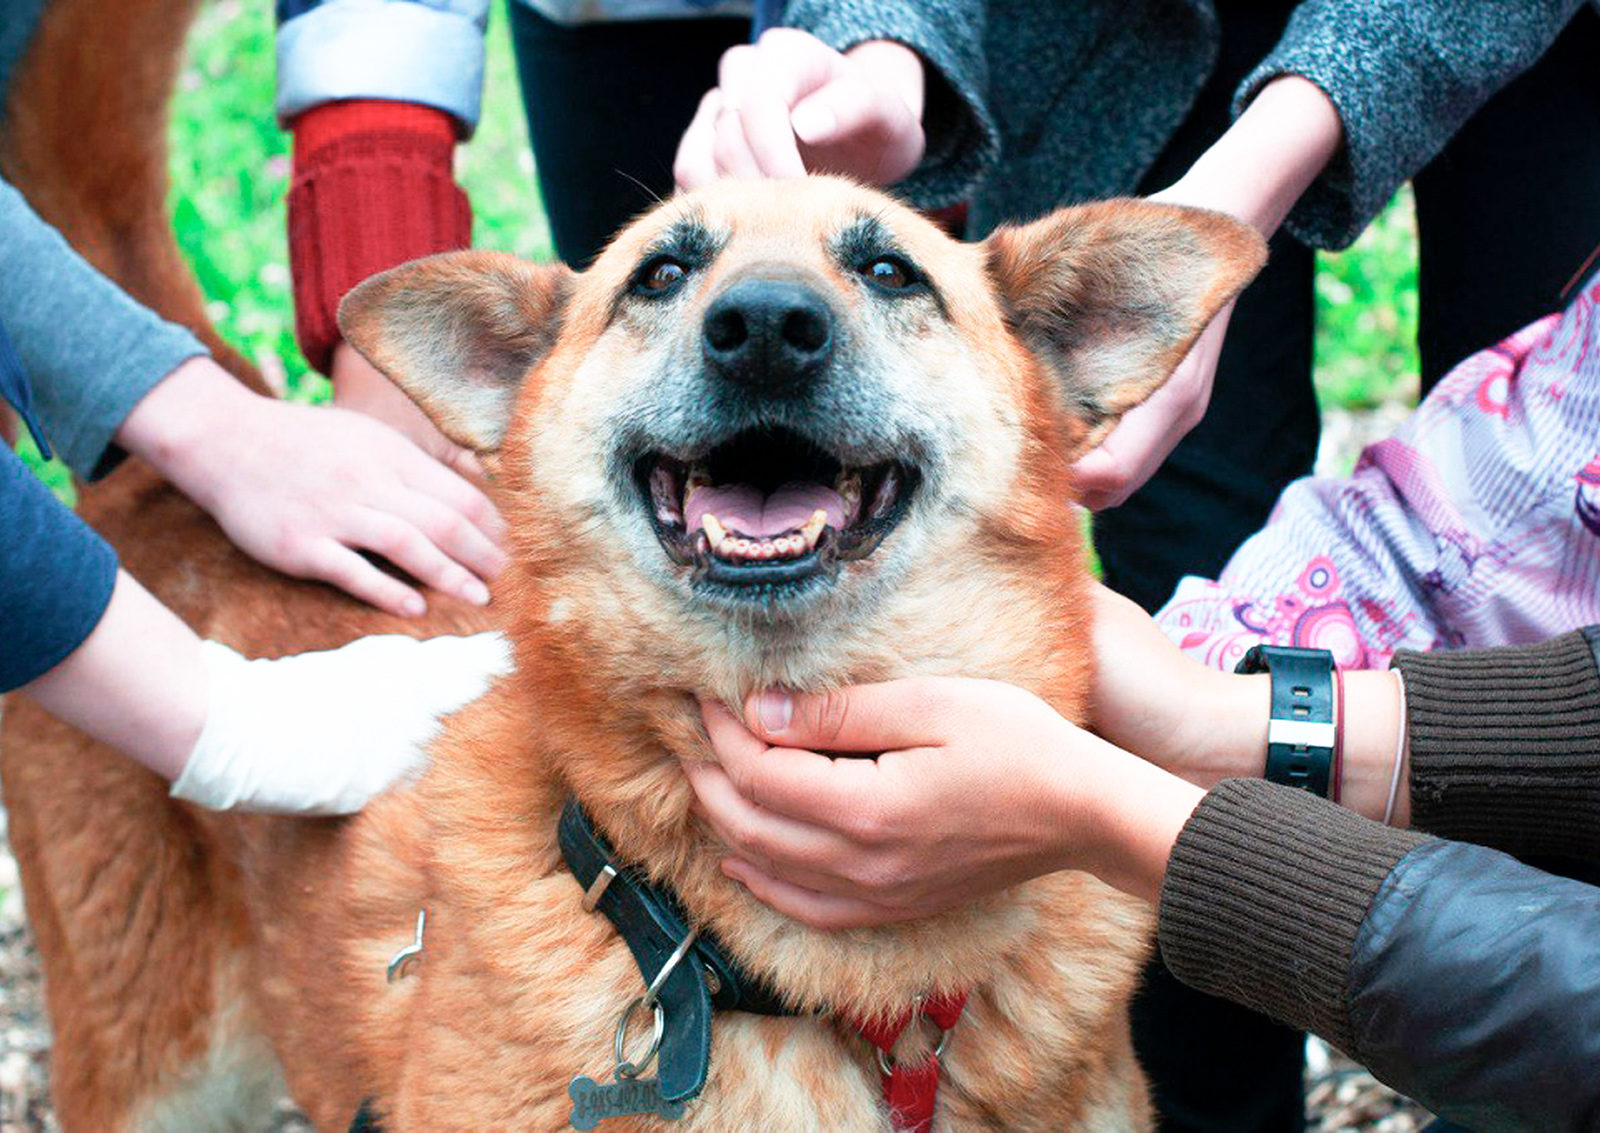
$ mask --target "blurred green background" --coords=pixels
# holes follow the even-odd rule
[[[293,339],[291,297],[285,236],[285,202],[289,171],[288,139],[273,119],[273,24],[271,5],[254,0],[213,0],[204,7],[193,31],[175,102],[172,130],[172,207],[179,243],[193,263],[217,327],[293,399],[315,402],[327,398],[326,381],[307,370]],[[1316,289],[1318,324],[1315,355],[1319,395],[1325,406],[1360,409],[1414,398],[1417,380],[1415,238],[1409,190],[1404,190],[1354,247],[1339,255],[1320,255]],[[475,245],[546,259],[551,249],[534,179],[504,12],[497,9],[491,22],[483,120],[475,138],[458,150],[458,174],[475,207]],[[63,469],[45,470],[56,485],[67,484]]]

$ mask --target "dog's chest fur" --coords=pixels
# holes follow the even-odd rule
[[[427,783],[430,860],[415,881],[429,914],[424,963],[410,979],[385,987],[364,943],[360,943],[369,1014],[386,1015],[400,1056],[376,1063],[383,1077],[369,1086],[389,1106],[396,1129],[561,1128],[571,1109],[567,1086],[575,1075],[610,1081],[614,1030],[620,1013],[645,985],[622,938],[603,916],[582,911],[580,886],[559,861],[554,828],[563,788],[547,774],[526,705],[492,697],[461,717],[440,757],[453,773]],[[944,1060],[939,1094],[940,1128],[1126,1129],[1143,1104],[1143,1086],[1127,1044],[1121,987],[1129,985],[1144,954],[1148,913],[1085,876],[1064,874],[1039,880],[947,927],[951,948],[977,962],[967,1007]],[[874,1053],[842,1019],[824,1009],[821,1014],[777,1018],[728,1011],[715,1015],[709,1081],[680,1124],[709,1130],[889,1128]],[[803,999],[819,981],[849,987],[850,953],[866,971],[884,958],[872,955],[873,941],[820,933],[814,941],[791,929],[782,961],[771,971],[745,963],[791,999]],[[910,947],[925,953],[937,945],[938,931],[921,926]],[[999,949],[969,938],[979,922],[991,927]],[[394,938],[412,914],[396,893]],[[605,1128],[655,1127],[654,1120],[612,1119]],[[466,1125],[459,1103],[472,1098]]]

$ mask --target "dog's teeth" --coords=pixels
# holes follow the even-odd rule
[[[703,515],[701,522],[702,528],[707,537],[710,548],[713,552],[718,552],[727,537],[727,531],[721,522],[710,512]]]
[[[808,551],[814,548],[821,534],[827,523],[827,514],[824,509],[818,508],[813,513],[809,520],[803,525],[799,533],[804,542],[804,549]]]
[[[859,473],[853,470],[844,470],[838,477],[835,484],[835,490],[845,501],[848,506],[853,507],[860,502],[861,494],[861,478]]]

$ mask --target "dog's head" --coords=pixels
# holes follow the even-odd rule
[[[1254,273],[1264,253],[1253,231],[1220,215],[1128,200],[1065,210],[1026,227],[1002,229],[980,245],[953,242],[921,216],[877,193],[837,179],[727,183],[671,199],[626,228],[585,274],[477,251],[417,260],[366,282],[346,299],[340,321],[351,344],[410,392],[449,437],[494,459],[518,548],[549,586],[543,617],[625,610],[634,630],[664,631],[709,689],[736,694],[756,682],[814,683],[840,677],[865,625],[879,638],[960,599],[944,585],[955,573],[996,582],[1007,553],[1045,555],[1070,526],[1068,464],[1164,380],[1208,320]]]

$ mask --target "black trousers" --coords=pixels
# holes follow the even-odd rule
[[[673,192],[672,165],[679,139],[692,118],[700,97],[717,84],[717,63],[726,48],[748,41],[751,22],[743,19],[703,18],[565,26],[552,22],[515,0],[509,4],[514,47],[537,173],[557,255],[576,269],[587,265],[622,224]]]
[[[1600,239],[1600,84],[1593,81],[1600,52],[1600,17],[1585,5],[1543,60],[1488,101],[1414,181],[1420,237],[1420,341],[1423,392],[1459,361],[1528,322],[1562,307],[1560,290]],[[1155,611],[1186,573],[1214,579],[1239,543],[1262,526],[1284,485],[1311,470],[1320,423],[1311,384],[1314,261],[1310,251],[1282,232],[1271,241],[1269,265],[1240,298],[1229,328],[1208,413],[1151,481],[1120,508],[1095,516],[1095,542],[1108,584]],[[1303,1130],[1302,1034],[1180,984],[1158,961],[1151,964],[1134,1010],[1135,1046],[1151,1078],[1164,1130],[1227,1133]],[[1147,193],[1172,183],[1227,126],[1227,106],[1238,83],[1279,37],[1286,14],[1268,11],[1221,11],[1223,42],[1216,73],[1140,190]]]

